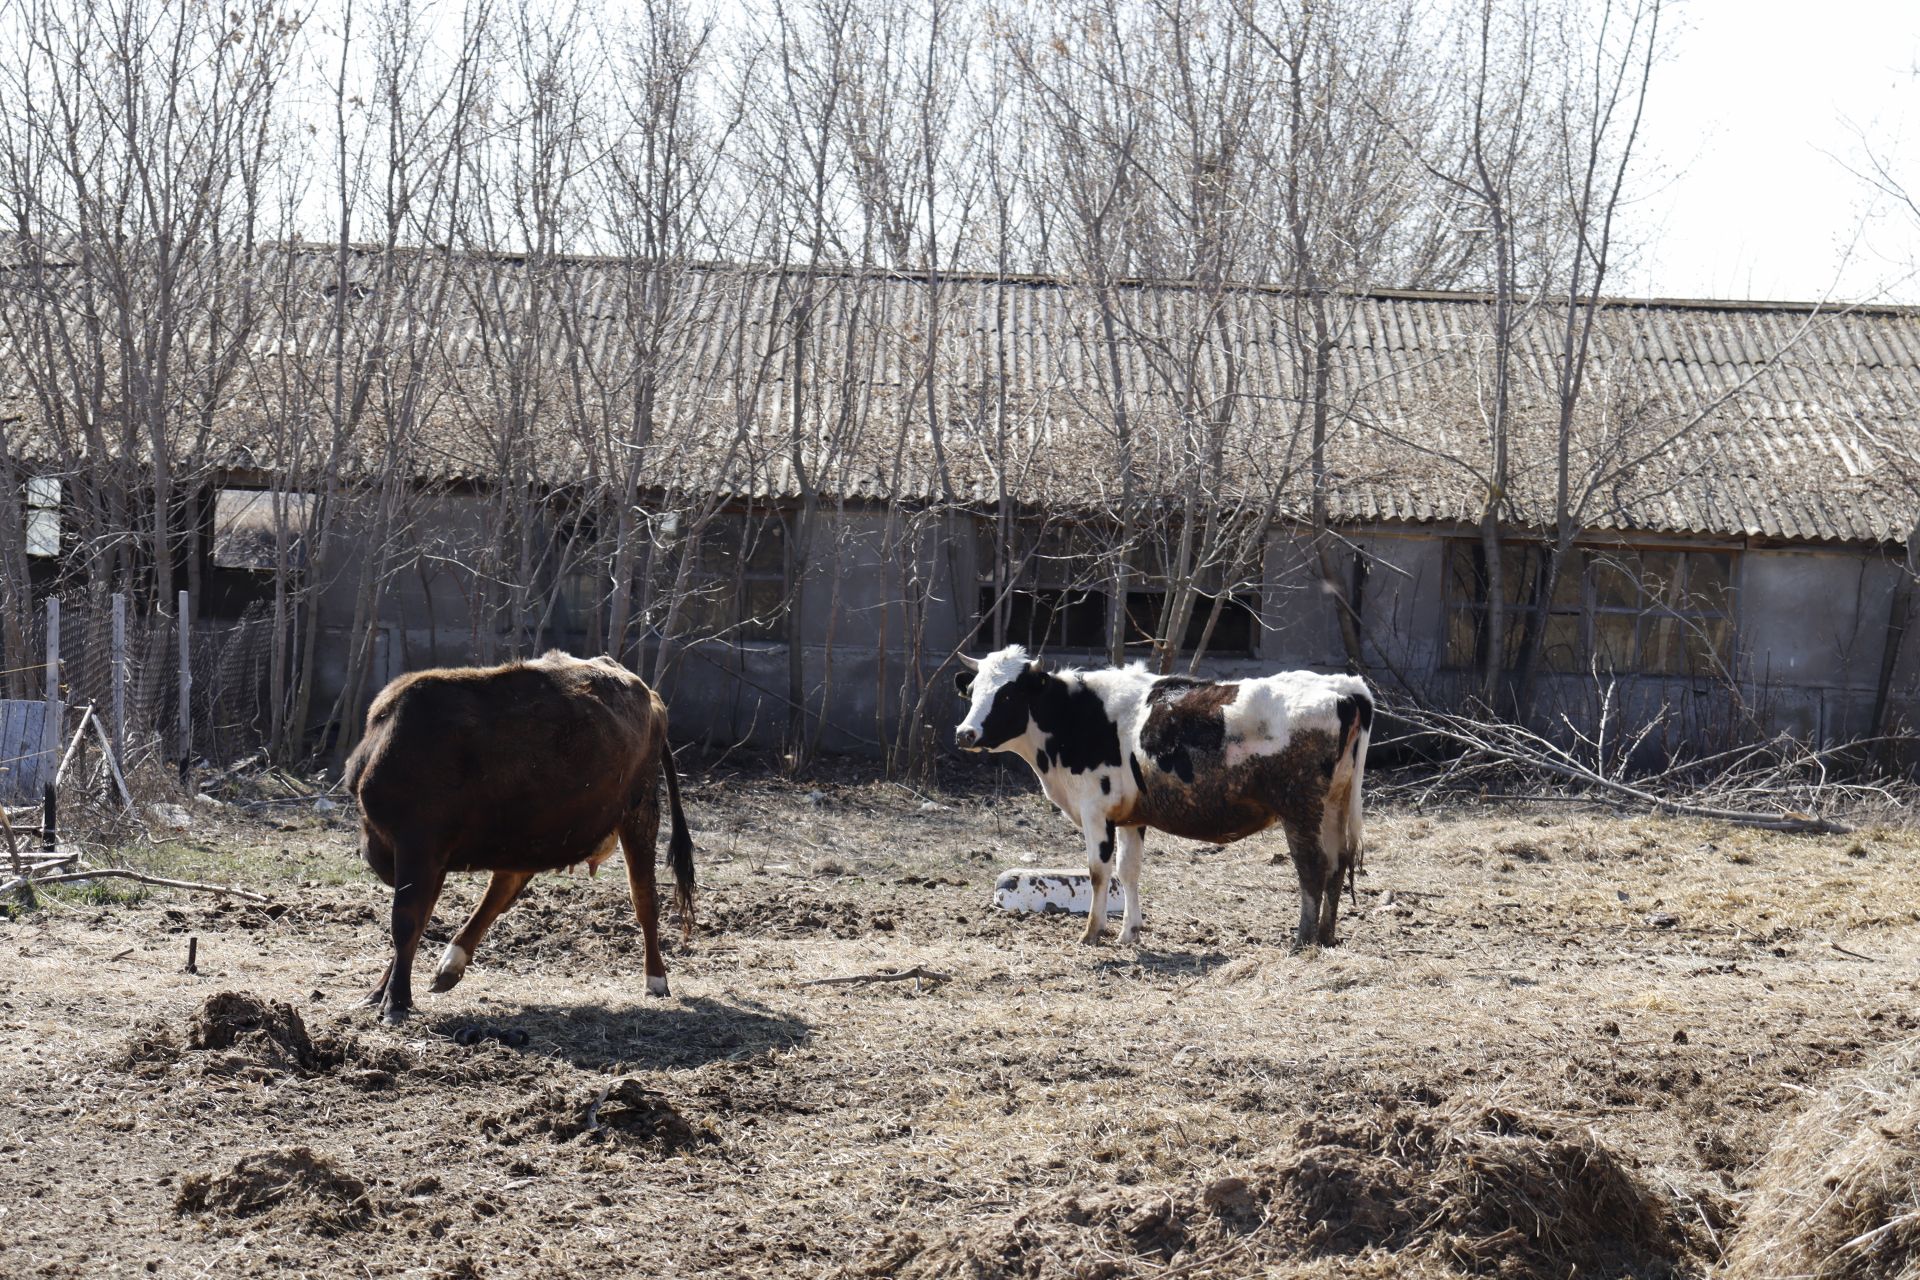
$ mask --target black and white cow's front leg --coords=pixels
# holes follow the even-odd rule
[[[1118,831],[1117,873],[1124,904],[1123,926],[1118,940],[1123,945],[1136,945],[1142,922],[1142,912],[1139,880],[1144,854],[1144,826],[1125,826]]]
[[[1088,816],[1082,825],[1087,847],[1088,866],[1091,883],[1091,898],[1088,922],[1082,938],[1083,944],[1097,944],[1104,930],[1109,888],[1116,845],[1116,830],[1113,823],[1098,814]]]

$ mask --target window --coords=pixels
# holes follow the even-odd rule
[[[598,612],[612,590],[611,557],[599,554],[598,519],[595,511],[577,511],[556,525],[552,551],[558,562],[553,623],[556,630],[580,636],[597,629]]]
[[[1564,558],[1547,613],[1541,660],[1546,671],[1583,672],[1595,663],[1609,671],[1672,676],[1707,675],[1731,663],[1733,555],[1722,551],[1576,548]],[[1447,543],[1445,577],[1446,665],[1457,668],[1480,667],[1486,647],[1488,575],[1482,543],[1463,539]],[[1545,552],[1541,547],[1512,543],[1502,545],[1503,663],[1508,670],[1516,667],[1544,585]]]
[[[1016,527],[1017,545],[1008,557],[1019,574],[1005,601],[1008,643],[1021,644],[1036,652],[1045,649],[1103,649],[1109,596],[1098,543],[1085,527],[1066,524],[1023,524]],[[982,616],[991,616],[998,594],[994,581],[995,540],[991,526],[986,526],[980,562],[979,606]]]
[[[52,477],[31,477],[26,482],[26,551],[29,556],[50,558],[59,556],[61,547],[61,517],[62,481]]]
[[[701,533],[694,614],[696,627],[704,634],[747,640],[774,641],[787,639],[788,573],[786,531],[779,517],[723,514],[712,520]]]
[[[215,568],[273,572],[277,566],[277,545],[280,529],[285,528],[289,568],[305,568],[304,533],[315,511],[316,499],[313,494],[264,490],[220,489],[215,493],[212,559]]]
[[[1196,592],[1179,646],[1184,652],[1199,648],[1216,601],[1221,600],[1220,615],[1206,646],[1208,654],[1252,656],[1259,633],[1258,561],[1227,566],[1217,556],[1192,576]],[[1178,529],[1163,530],[1165,545],[1150,539],[1132,559],[1137,572],[1128,594],[1126,643],[1130,646],[1151,646],[1153,636],[1160,634],[1168,601],[1174,591],[1166,567]]]
[[[1019,573],[1006,597],[1007,640],[1035,650],[1104,650],[1106,645],[1108,607],[1111,596],[1111,548],[1104,544],[1096,530],[1082,524],[1017,525],[1018,543],[1008,558]],[[1252,654],[1258,637],[1258,592],[1226,590],[1219,567],[1203,576],[1180,645],[1187,650],[1198,648],[1216,599],[1226,597],[1208,643],[1209,654]],[[1160,628],[1170,591],[1160,559],[1149,550],[1135,556],[1125,610],[1125,645],[1146,649]],[[983,525],[978,604],[981,617],[991,617],[998,595],[993,566],[1000,551],[993,526]],[[1252,574],[1238,574],[1238,581],[1252,580]]]

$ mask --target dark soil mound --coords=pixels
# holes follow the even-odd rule
[[[261,1063],[308,1071],[324,1070],[340,1062],[339,1050],[331,1046],[317,1047],[299,1013],[288,1003],[263,1001],[243,992],[223,992],[208,998],[190,1020],[185,1048],[195,1051],[236,1050]]]
[[[1291,1147],[1244,1168],[1177,1185],[1068,1192],[973,1229],[934,1238],[912,1232],[891,1238],[865,1262],[865,1273],[921,1277],[1029,1277],[1080,1274],[1080,1263],[1097,1258],[1102,1276],[1151,1275],[1168,1268],[1249,1272],[1330,1257],[1392,1261],[1397,1270],[1560,1280],[1567,1275],[1658,1276],[1678,1269],[1687,1245],[1674,1208],[1596,1140],[1497,1107],[1382,1115],[1342,1124],[1304,1123]]]
[[[186,1063],[207,1074],[271,1075],[281,1073],[311,1075],[331,1070],[346,1060],[347,1049],[328,1037],[313,1038],[297,1010],[285,1002],[266,1002],[244,992],[222,992],[207,998],[189,1019],[183,1037],[164,1025],[147,1025],[131,1036],[116,1065],[139,1074],[154,1074],[175,1063]]]
[[[868,912],[855,903],[808,897],[764,897],[734,901],[716,894],[702,912],[702,928],[714,934],[788,936],[825,934],[844,939],[859,938],[873,931],[875,922]]]
[[[176,1213],[210,1213],[228,1217],[243,1218],[269,1213],[294,1220],[297,1226],[329,1234],[362,1225],[373,1213],[365,1182],[342,1171],[331,1159],[302,1145],[283,1150],[258,1152],[243,1156],[225,1174],[194,1173],[183,1179],[175,1204]]]
[[[507,1114],[481,1119],[481,1129],[505,1145],[542,1135],[557,1143],[577,1140],[617,1141],[669,1154],[692,1150],[716,1141],[710,1130],[689,1120],[665,1097],[628,1077],[592,1094],[549,1086],[523,1106]]]
[[[1641,1182],[1589,1132],[1569,1133],[1506,1109],[1484,1107],[1393,1117],[1358,1126],[1301,1129],[1299,1153],[1276,1166],[1271,1175],[1274,1225],[1291,1232],[1306,1252],[1350,1254],[1378,1248],[1432,1250],[1467,1271],[1517,1277],[1654,1272],[1679,1261],[1685,1242],[1671,1206]]]

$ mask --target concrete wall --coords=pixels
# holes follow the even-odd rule
[[[1659,717],[1667,723],[1643,748],[1653,758],[1684,745],[1717,746],[1784,731],[1808,741],[1835,742],[1873,733],[1872,714],[1888,630],[1888,616],[1905,568],[1878,550],[1756,546],[1737,551],[1734,670],[1740,686],[1736,697],[1720,681],[1636,675],[1600,682],[1590,674],[1542,674],[1536,712],[1543,726],[1596,725],[1604,706],[1630,731]],[[1362,593],[1369,675],[1391,695],[1397,689],[1442,706],[1457,703],[1474,687],[1471,673],[1445,670],[1444,540],[1429,534],[1393,534],[1358,536],[1354,545],[1373,562]],[[1904,652],[1892,686],[1895,705],[1920,707],[1920,654]]]
[[[1648,752],[1733,741],[1783,730],[1808,740],[1829,742],[1869,734],[1892,607],[1905,573],[1902,564],[1874,550],[1754,546],[1738,552],[1736,639],[1737,697],[1716,682],[1625,676],[1606,689],[1590,676],[1543,674],[1538,700],[1542,723],[1594,724],[1604,703],[1631,729],[1659,715],[1669,724]],[[877,513],[828,513],[811,558],[795,626],[802,659],[802,702],[826,709],[823,748],[875,755],[893,740],[921,681],[933,681],[921,728],[939,740],[963,711],[942,666],[975,625],[977,536],[971,519],[945,515],[904,529]],[[1413,696],[1442,705],[1471,690],[1471,674],[1444,669],[1443,539],[1428,529],[1406,528],[1354,533],[1335,561],[1361,612],[1367,671],[1388,699]],[[486,534],[484,499],[444,494],[422,508],[421,537],[435,548],[433,568],[405,576],[381,599],[370,689],[407,669],[480,660],[491,642],[473,629],[478,583],[462,568]],[[785,742],[790,712],[788,646],[772,642],[708,642],[678,651],[662,691],[670,698],[677,737],[769,746]],[[1320,570],[1295,532],[1278,531],[1266,550],[1262,629],[1254,659],[1208,659],[1204,672],[1231,677],[1297,668],[1343,670],[1347,664],[1334,601],[1321,587]],[[353,597],[351,581],[335,584],[323,597],[322,695],[328,698],[340,687]],[[1920,724],[1920,634],[1898,655],[1890,703],[1895,714]],[[654,649],[649,643],[641,656],[650,671]]]
[[[1809,740],[1836,741],[1872,733],[1871,716],[1888,634],[1889,611],[1905,569],[1897,562],[1877,556],[1810,549],[1751,552],[1743,557],[1741,623],[1744,678],[1765,703],[1770,723]]]
[[[937,681],[926,701],[930,726],[949,723],[955,698],[949,677],[936,671],[972,627],[975,544],[971,522],[946,516],[908,529],[866,513],[830,518],[811,552],[797,622],[802,661],[803,704],[827,707],[819,743],[826,751],[877,756],[894,743],[902,713],[910,714],[923,680]],[[676,733],[722,745],[740,742],[772,747],[787,742],[791,707],[788,645],[768,642],[708,642],[681,649],[661,692],[669,699]]]

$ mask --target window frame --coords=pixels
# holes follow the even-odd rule
[[[298,574],[307,567],[306,526],[320,501],[320,495],[312,491],[265,486],[257,487],[226,484],[213,486],[206,510],[208,525],[207,564],[213,569],[224,573],[271,574],[277,571],[271,557],[273,527],[283,513],[275,511],[275,498],[283,497],[299,504],[300,516],[295,516],[296,507],[291,504],[284,508],[285,524],[289,532],[288,560],[290,570]],[[264,563],[253,557],[242,563],[222,562],[223,539],[237,536],[230,531],[223,534],[221,500],[228,495],[244,496],[248,512],[264,506],[268,557]]]
[[[1543,642],[1541,670],[1552,675],[1582,674],[1598,666],[1611,674],[1663,679],[1694,679],[1731,670],[1737,657],[1740,553],[1737,548],[1655,543],[1621,544],[1579,543],[1571,551],[1578,559],[1578,599],[1563,593],[1570,579],[1563,568],[1549,612],[1549,637]],[[1485,571],[1479,538],[1457,537],[1443,540],[1441,670],[1479,670],[1486,649]],[[1508,540],[1501,542],[1507,629],[1505,671],[1515,671],[1544,563],[1545,548],[1537,542]],[[1551,656],[1566,643],[1556,643],[1551,632],[1553,618],[1578,617],[1578,648],[1563,660]],[[1630,654],[1624,663],[1602,649],[1604,634],[1617,620],[1630,620]],[[1635,594],[1636,604],[1606,602],[1601,578],[1616,571]],[[1720,561],[1710,595],[1696,586],[1699,566]],[[1473,654],[1463,659],[1461,617],[1472,617]],[[1462,553],[1470,557],[1467,572],[1474,593],[1461,599]],[[1645,566],[1655,556],[1672,566],[1651,580]],[[1663,635],[1662,648],[1649,655],[1650,636]]]
[[[599,511],[582,506],[571,511],[554,526],[553,553],[560,558],[554,577],[554,613],[557,621],[556,630],[584,638],[594,632],[613,587],[610,561],[597,553],[600,543]],[[565,555],[570,544],[575,548],[571,556]],[[583,545],[589,549],[583,554],[578,548]]]

